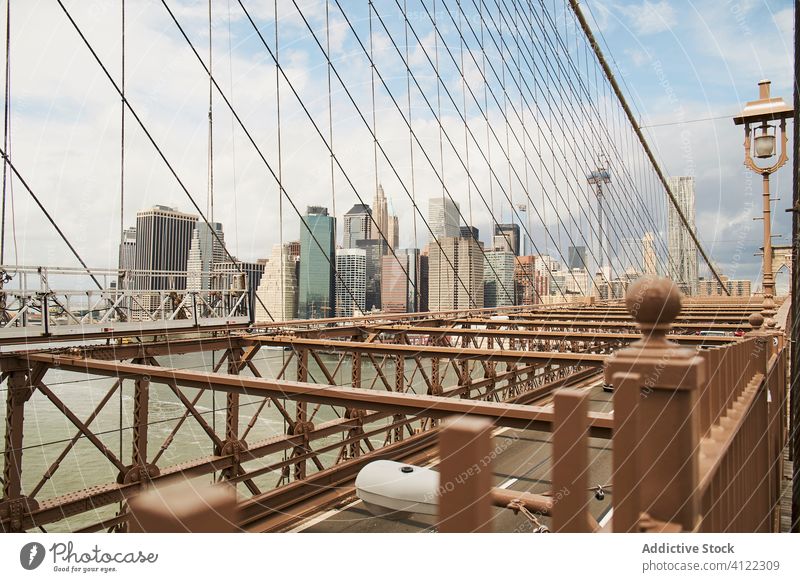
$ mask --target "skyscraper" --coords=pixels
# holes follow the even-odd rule
[[[567,269],[584,269],[588,271],[587,252],[586,246],[568,246],[568,260]]]
[[[402,313],[419,311],[421,289],[420,270],[420,250],[413,249],[399,249],[395,251],[396,258],[391,254],[384,255],[382,259],[381,292],[382,311],[386,313]]]
[[[379,183],[373,201],[372,209],[375,222],[373,229],[371,238],[375,240],[381,240],[385,239],[390,241],[389,232],[389,217],[387,200],[384,193],[383,187]]]
[[[495,224],[494,231],[493,248],[507,250],[511,251],[515,256],[519,256],[520,252],[520,227],[516,224],[510,223],[508,224]]]
[[[459,218],[459,205],[448,198],[438,197],[429,199],[428,224],[432,232],[432,238],[440,239],[446,237],[460,237]],[[432,248],[437,245],[431,245]]]
[[[348,317],[359,316],[365,312],[366,262],[366,250],[358,248],[351,249],[337,249],[336,254],[336,267],[338,275],[336,282],[336,317]]]
[[[654,246],[654,240],[653,233],[648,232],[643,236],[642,241],[643,269],[645,275],[658,275],[656,254]]]
[[[496,249],[485,252],[485,256],[483,276],[484,280],[484,307],[497,307],[515,305],[514,275],[516,262],[514,253],[506,249]]]
[[[668,247],[670,262],[670,277],[681,289],[685,293],[691,295],[695,294],[697,285],[698,275],[697,249],[686,226],[683,224],[675,207],[669,202],[668,223]],[[668,178],[669,187],[688,222],[691,229],[695,230],[695,198],[694,177],[680,176]]]
[[[398,216],[394,215],[389,215],[388,232],[387,238],[390,249],[399,249],[399,221]]]
[[[385,240],[362,240],[357,242],[357,248],[364,250],[366,254],[365,311],[369,312],[375,309],[381,309],[381,280],[382,258],[387,251],[387,246]]]
[[[136,271],[169,271],[163,274],[147,273],[137,273],[135,280],[135,288],[143,291],[174,290],[178,291],[186,289],[186,275],[190,244],[198,216],[181,212],[168,206],[156,205],[150,209],[137,212],[135,267]],[[157,295],[150,299],[158,301]],[[150,304],[142,307],[150,308]]]
[[[428,301],[430,311],[440,311],[475,308],[482,308],[484,301],[484,287],[483,283],[484,259],[479,243],[471,238],[446,237],[439,239],[439,244],[431,244],[429,262],[429,287]]]
[[[373,228],[371,217],[372,209],[367,205],[359,204],[355,204],[344,216],[343,230],[344,228],[343,244],[344,248],[356,248],[357,241],[362,240],[367,240],[372,238]]]
[[[221,223],[207,223],[203,221],[198,221],[193,232],[189,255],[187,262],[187,290],[193,290],[210,289],[212,285],[210,274],[214,264],[229,260],[224,248],[224,233]]]
[[[291,242],[281,248],[280,244],[273,245],[271,256],[265,266],[257,292],[260,301],[256,301],[255,316],[255,322],[265,322],[270,321],[267,309],[275,321],[285,321],[297,318],[298,284],[295,269],[296,262],[291,254]]]
[[[473,238],[479,241],[479,229],[474,226],[459,226],[460,236],[463,238]]]
[[[514,274],[516,299],[517,304],[522,305],[533,305],[539,303],[543,303],[541,297],[549,294],[549,277],[536,268],[537,256],[522,256],[515,258],[515,270]]]
[[[301,223],[299,295],[298,300],[298,317],[305,319],[333,317],[335,308],[335,235],[336,231],[335,218],[328,215],[328,208],[310,205],[304,218],[305,224]]]
[[[136,250],[136,227],[130,227],[123,231],[122,239],[119,250],[119,261],[118,268],[120,272],[118,280],[118,289],[133,289],[133,283],[131,271],[135,270]]]

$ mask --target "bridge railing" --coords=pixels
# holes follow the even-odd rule
[[[0,290],[0,337],[52,336],[153,329],[189,328],[220,324],[248,323],[251,303],[248,298],[247,278],[226,272],[121,270],[2,266],[3,284]]]
[[[615,353],[606,363],[605,381],[613,385],[614,426],[612,440],[612,512],[610,522],[602,528],[589,516],[589,476],[587,392],[563,389],[555,393],[552,439],[552,491],[570,492],[549,507],[553,531],[572,532],[608,531],[621,532],[770,532],[779,530],[779,502],[783,450],[786,440],[785,412],[787,388],[786,375],[787,357],[781,330],[762,328],[763,318],[756,314],[750,320],[753,331],[739,341],[720,347],[699,350],[680,347],[665,337],[680,310],[680,295],[670,282],[645,280],[630,289],[626,304],[643,331],[643,339]],[[477,503],[467,490],[454,492],[463,506]],[[452,523],[447,505],[440,505],[440,523]],[[443,471],[441,479],[449,482],[450,476]]]

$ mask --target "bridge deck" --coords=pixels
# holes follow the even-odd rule
[[[502,451],[493,461],[494,486],[511,490],[542,494],[550,492],[551,433],[529,430],[501,429],[495,432],[494,449]],[[338,503],[337,508],[323,510],[287,530],[296,532],[355,533],[377,532],[392,533],[434,531],[434,516],[415,515],[402,519],[392,519],[374,516],[353,494]],[[608,485],[611,473],[611,450],[609,441],[602,439],[590,439],[589,459],[591,463],[589,481],[593,485]],[[533,526],[528,519],[507,509],[494,508],[493,530],[503,532],[532,532]],[[602,390],[600,381],[595,377],[587,389],[590,393],[589,410],[609,414],[612,410],[611,395]],[[603,501],[593,500],[589,506],[592,516],[600,522],[609,509],[611,495],[607,492]],[[549,517],[538,517],[543,525],[549,525]],[[435,469],[439,459],[434,459],[427,465]]]

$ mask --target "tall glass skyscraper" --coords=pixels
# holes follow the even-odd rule
[[[335,246],[336,218],[328,215],[328,209],[324,207],[309,206],[301,228],[299,280],[298,317],[306,319],[331,317],[335,316]]]
[[[427,222],[432,232],[432,238],[440,239],[446,237],[460,237],[459,218],[459,205],[448,199],[441,197],[437,197],[429,199],[429,205]]]
[[[669,203],[668,223],[669,275],[685,294],[694,295],[697,289],[698,273],[697,249],[690,235],[689,231],[680,219],[677,211],[673,205]],[[685,176],[668,177],[668,184],[691,228],[695,229],[695,197],[694,178]]]

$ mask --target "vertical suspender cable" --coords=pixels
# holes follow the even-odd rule
[[[234,215],[234,253],[237,257],[239,253],[238,222],[238,216],[236,163],[235,130],[235,121],[231,115],[231,140],[232,174],[233,205]],[[231,19],[230,0],[227,0],[227,13],[229,72],[229,89],[231,101],[234,101],[232,41]]]
[[[208,189],[207,212],[209,218],[211,230],[216,230],[214,223],[214,202],[213,198],[214,180],[213,147],[213,83],[212,79],[213,69],[212,30],[212,0],[208,0],[208,46],[209,64],[208,111]],[[212,249],[212,263],[214,253]]]
[[[7,0],[6,7],[6,35],[5,42],[6,56],[5,63],[4,122],[3,147],[6,152],[10,151],[9,142],[10,93],[10,84],[9,80],[10,66],[10,8],[11,0]],[[0,222],[0,265],[4,264],[5,252],[5,230],[6,200],[8,171],[8,163],[4,156],[3,168],[2,203]],[[0,288],[4,283],[0,281]]]
[[[652,152],[613,74],[585,18],[577,0],[569,0],[570,5],[587,37],[608,80],[628,119],[668,196],[669,200],[688,232],[711,272],[727,296],[730,292],[723,282],[713,263],[700,242],[694,230],[689,223],[685,214],[680,206]]]

